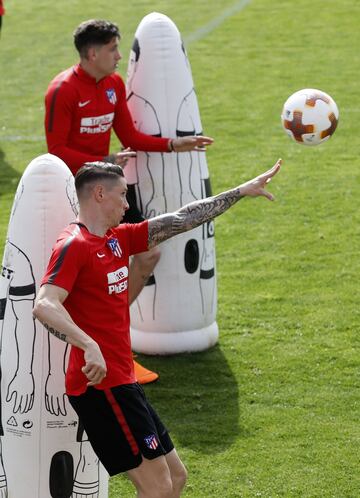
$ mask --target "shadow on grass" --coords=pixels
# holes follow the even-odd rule
[[[12,167],[10,163],[7,162],[5,158],[5,154],[0,147],[0,195],[11,193],[15,193],[16,188],[20,178],[21,174]]]
[[[147,357],[139,355],[138,360],[146,367],[156,371],[160,374],[160,379],[155,383],[144,386],[147,396],[168,428],[173,438],[182,445],[198,452],[208,453],[218,453],[224,451],[233,443],[240,433],[239,420],[239,395],[237,382],[220,347],[216,346],[205,352],[193,354],[186,354],[169,357]]]

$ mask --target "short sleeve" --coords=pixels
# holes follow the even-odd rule
[[[58,241],[57,242],[53,249],[47,269],[46,273],[42,280],[41,285],[50,284],[63,288],[70,293],[81,269],[85,263],[87,252],[84,248],[80,240],[74,234]]]
[[[120,225],[114,229],[116,235],[119,235],[119,239],[123,238],[123,232],[127,239],[129,251],[129,255],[138,254],[136,253],[144,252],[148,250],[148,219],[140,223],[130,224],[125,223]]]

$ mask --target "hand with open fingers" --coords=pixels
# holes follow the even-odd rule
[[[136,152],[131,150],[132,149],[128,147],[122,151],[115,154],[115,164],[122,166],[120,167],[124,167],[126,166],[129,159],[129,158],[136,157]]]
[[[278,160],[273,167],[264,173],[249,181],[245,183],[240,186],[241,191],[241,195],[254,197],[259,196],[263,196],[272,201],[275,199],[273,195],[265,189],[266,186],[278,172],[281,166],[282,160],[278,158]]]
[[[105,377],[107,372],[106,364],[102,354],[98,345],[95,343],[89,346],[84,352],[85,366],[82,367],[82,371],[85,375],[89,381],[86,385],[91,386],[101,383]]]
[[[188,136],[172,139],[172,147],[175,152],[198,151],[205,151],[207,146],[211,145],[214,141],[212,138],[204,136]]]

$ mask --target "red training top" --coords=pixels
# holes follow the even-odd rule
[[[62,159],[75,175],[77,171],[85,162],[102,160],[109,152],[111,133],[112,127],[123,146],[132,149],[153,152],[168,152],[168,138],[156,137],[139,132],[135,127],[130,113],[127,106],[125,85],[120,76],[116,73],[106,76],[98,82],[78,65],[66,70],[55,77],[49,85],[45,98],[45,128],[48,151]]]
[[[53,249],[46,273],[41,284],[52,284],[65,289],[69,294],[63,304],[75,323],[98,343],[107,365],[107,374],[103,381],[94,387],[101,389],[106,389],[117,385],[135,383],[135,379],[130,339],[130,325],[128,295],[128,276],[129,256],[148,249],[148,221],[136,224],[122,224],[108,231],[103,238],[90,233],[82,223],[72,223],[61,233]],[[81,370],[85,363],[83,349],[72,346],[66,376],[66,392],[70,395],[78,395],[86,391],[88,380]]]
[[[0,0],[0,16],[3,16],[5,14],[5,10],[3,4],[3,0]]]

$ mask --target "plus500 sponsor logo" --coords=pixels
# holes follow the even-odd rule
[[[96,134],[97,133],[104,133],[111,128],[114,117],[114,113],[109,113],[109,114],[93,117],[86,117],[81,119],[80,129],[80,133]]]
[[[112,272],[107,274],[108,284],[108,289],[109,295],[113,294],[117,294],[121,293],[127,289],[128,285],[128,267],[124,266]]]

